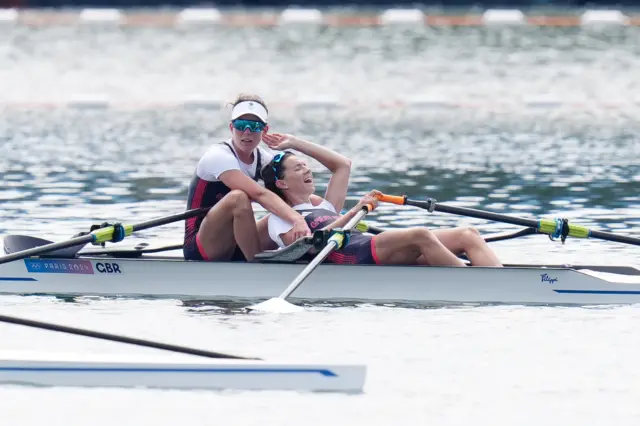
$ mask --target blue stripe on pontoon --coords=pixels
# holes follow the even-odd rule
[[[268,373],[319,374],[329,377],[337,377],[337,374],[327,369],[272,369],[250,368],[186,368],[182,369],[178,368],[91,368],[71,367],[67,368],[63,367],[0,367],[0,371],[14,372],[18,371],[29,372],[103,372],[107,373],[116,372],[132,372],[137,373],[141,372],[182,373]]]
[[[34,278],[16,277],[0,277],[0,281],[36,281],[38,280]]]
[[[553,290],[558,293],[571,294],[598,294],[631,295],[640,295],[640,291],[626,291],[604,290]]]

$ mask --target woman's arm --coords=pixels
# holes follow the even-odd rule
[[[287,220],[293,224],[292,232],[295,239],[310,235],[312,235],[303,217],[293,209],[274,193],[257,184],[257,183],[239,170],[229,170],[220,174],[219,178],[227,187],[245,192],[250,199],[258,203],[270,212],[278,216]]]
[[[332,150],[310,142],[292,136],[291,144],[291,148],[309,156],[315,159],[332,172],[324,198],[328,201],[335,207],[336,211],[341,211],[344,205],[348,189],[348,185],[351,168],[351,160]]]
[[[321,228],[323,230],[329,230],[343,227],[354,217],[357,212],[361,210],[362,207],[358,208],[356,206],[344,214],[338,219],[325,227]]]
[[[361,198],[357,205],[332,223],[320,229],[323,230],[330,230],[343,227],[366,205],[371,205],[374,209],[377,207],[378,201],[376,197],[380,192],[376,190],[372,190],[371,192]],[[289,245],[297,239],[294,236],[292,230],[279,235],[285,245]]]

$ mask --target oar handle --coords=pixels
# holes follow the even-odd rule
[[[380,201],[398,205],[404,205],[406,201],[407,197],[405,196],[398,196],[383,194],[379,194],[375,197]]]

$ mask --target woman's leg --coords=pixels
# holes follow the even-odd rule
[[[425,264],[437,266],[466,266],[465,263],[444,246],[436,236],[426,228],[417,227],[406,229],[385,231],[375,237],[375,250],[378,261],[382,264]]]
[[[440,241],[449,250],[457,255],[465,253],[473,266],[502,266],[501,262],[476,229],[469,227],[461,227],[457,228],[436,230],[431,231]]]
[[[200,227],[198,234],[199,241],[209,260],[229,260],[235,251],[236,245],[240,247],[246,259],[250,261],[260,252],[260,243],[253,210],[248,196],[243,191],[233,190],[219,201],[207,214]]]
[[[266,250],[274,250],[278,248],[277,243],[272,240],[269,234],[268,229],[268,221],[270,213],[264,217],[258,220],[256,224],[260,242],[261,252],[263,252]]]

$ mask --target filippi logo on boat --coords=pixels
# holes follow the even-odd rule
[[[541,281],[543,282],[547,282],[551,284],[557,283],[558,282],[558,278],[551,278],[548,274],[544,273],[545,274],[541,274]]]
[[[35,273],[53,273],[76,274],[94,274],[93,266],[89,260],[58,260],[36,259],[25,259],[25,265],[28,272]]]

